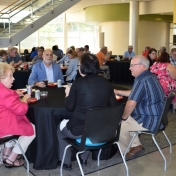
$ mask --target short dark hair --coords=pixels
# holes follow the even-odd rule
[[[1,57],[5,55],[7,56],[8,53],[4,50],[0,50],[0,55]]]
[[[89,45],[88,45],[83,46],[89,50]]]
[[[80,69],[81,73],[85,75],[96,75],[98,74],[100,69],[99,64],[99,62],[96,56],[92,54],[86,53],[81,56],[80,64],[81,62]]]
[[[58,50],[58,48],[55,44],[52,48],[52,50]]]
[[[170,57],[168,53],[166,52],[162,52],[160,56],[159,57],[156,62],[166,63],[170,63]]]

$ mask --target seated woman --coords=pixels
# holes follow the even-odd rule
[[[77,74],[79,59],[75,51],[71,49],[70,50],[69,52],[68,50],[68,54],[67,54],[70,59],[69,65],[66,72],[67,77],[66,80],[68,82],[70,82],[74,80]]]
[[[170,63],[169,54],[166,52],[162,52],[160,56],[154,64],[150,67],[150,71],[155,74],[156,74],[163,89],[166,95],[167,95],[171,92],[175,91],[176,89],[176,67],[172,66]],[[173,102],[173,108],[176,109],[176,97],[175,95]]]
[[[90,109],[102,107],[107,107],[116,105],[116,100],[112,85],[106,79],[102,77],[97,75],[99,72],[99,62],[96,56],[88,53],[82,55],[79,66],[79,71],[82,77],[78,79],[76,79],[71,87],[67,86],[65,92],[66,93],[65,106],[67,110],[73,112],[71,117],[69,121],[64,119],[58,126],[57,132],[59,143],[59,158],[62,159],[65,147],[69,144],[62,139],[66,137],[75,139],[80,138],[83,133],[86,115],[87,110]],[[66,155],[63,168],[69,170],[71,169],[71,149],[69,148]],[[89,152],[90,151],[86,151],[85,153],[81,155],[81,163],[86,165]]]
[[[149,60],[150,64],[151,67],[153,64],[157,59],[157,50],[153,48],[151,48],[148,52],[147,59]]]
[[[29,145],[33,140],[35,137],[35,130],[34,125],[30,123],[25,115],[28,109],[28,105],[27,102],[30,97],[29,93],[25,95],[21,101],[16,91],[10,89],[14,80],[13,74],[14,70],[14,68],[10,65],[6,63],[0,63],[0,89],[2,93],[0,95],[0,138],[12,135],[17,135],[21,136],[18,139],[18,140],[24,152],[26,151]],[[6,167],[10,168],[11,167],[18,167],[23,165],[25,161],[18,156],[21,152],[16,144],[15,147],[13,142],[7,142],[6,144],[5,142],[5,147],[3,153],[3,159]]]

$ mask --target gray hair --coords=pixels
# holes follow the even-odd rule
[[[141,55],[138,55],[132,58],[138,58],[139,59],[139,63],[142,64],[148,69],[150,64],[148,59],[145,57]]]
[[[166,47],[162,46],[160,49],[164,52],[166,52]]]

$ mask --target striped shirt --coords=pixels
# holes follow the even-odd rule
[[[170,63],[171,65],[176,66],[176,59],[173,59],[170,55]]]
[[[136,106],[134,110],[131,115],[139,124],[143,122],[143,127],[152,131],[156,130],[158,119],[161,115],[163,107],[164,109],[164,104],[166,100],[165,97],[163,90],[156,76],[151,73],[149,72],[151,71],[146,70],[136,77],[134,83],[132,90],[128,98],[128,100],[132,100],[136,102],[137,102]]]

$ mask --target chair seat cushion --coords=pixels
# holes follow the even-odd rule
[[[92,143],[89,138],[86,138],[86,142],[85,145],[88,146],[100,146],[106,144],[106,142],[102,143]],[[76,139],[77,144],[78,143],[81,143],[81,139]]]

